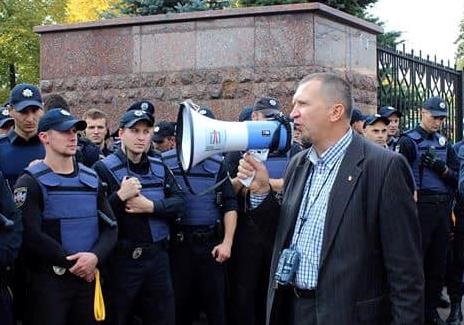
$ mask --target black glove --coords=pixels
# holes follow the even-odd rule
[[[447,168],[446,163],[434,154],[429,151],[427,152],[422,154],[421,157],[421,161],[422,165],[429,168],[439,175],[442,176],[445,172]]]

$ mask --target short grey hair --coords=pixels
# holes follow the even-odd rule
[[[316,80],[321,82],[321,88],[323,95],[329,103],[342,103],[346,110],[345,114],[347,119],[351,119],[351,117],[353,106],[353,102],[350,84],[342,78],[335,74],[331,73],[316,73],[305,76],[299,83],[298,86],[305,84],[310,81]]]

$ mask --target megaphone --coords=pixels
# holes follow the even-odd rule
[[[206,117],[198,112],[199,107],[190,101],[185,101],[180,104],[177,120],[176,131],[176,145],[177,155],[183,170],[187,172],[198,163],[215,154],[234,151],[267,149],[274,151],[286,152],[290,148],[292,139],[292,129],[289,119],[282,114],[278,115],[275,120],[261,121],[230,122],[217,120]]]

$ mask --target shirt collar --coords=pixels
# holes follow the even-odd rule
[[[307,158],[314,166],[319,164],[324,166],[328,168],[331,168],[345,152],[347,147],[351,142],[353,136],[353,132],[351,128],[349,128],[345,135],[337,142],[333,145],[327,149],[319,157],[317,154],[313,146],[309,149],[307,154]]]
[[[18,145],[22,144],[26,144],[26,143],[30,144],[41,143],[37,134],[27,140],[22,137],[16,133],[14,129],[11,129],[8,134],[7,136],[8,136],[10,143]]]

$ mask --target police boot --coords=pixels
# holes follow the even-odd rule
[[[460,323],[463,319],[463,315],[461,309],[461,299],[458,301],[452,301],[451,304],[451,308],[449,316],[446,321],[447,324],[457,325],[461,324]]]
[[[439,315],[436,309],[434,309],[426,312],[425,317],[425,324],[428,325],[446,325],[445,321],[442,320]]]
[[[440,293],[438,301],[438,307],[441,308],[449,308],[450,306],[450,304],[443,294],[444,293]]]

